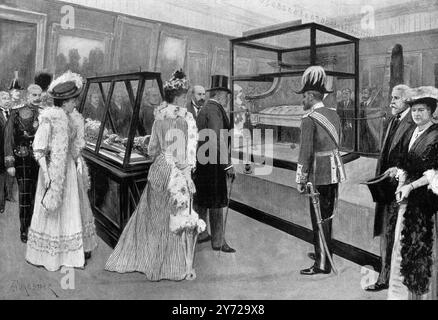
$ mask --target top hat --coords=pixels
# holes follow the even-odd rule
[[[334,91],[327,90],[325,86],[326,82],[326,74],[322,66],[309,66],[305,71],[302,77],[302,89],[295,93],[301,94],[307,91],[317,91],[323,93],[323,94],[327,93],[331,93]]]
[[[368,189],[369,189],[372,196],[374,202],[379,203],[390,203],[394,197],[396,189],[396,185],[392,181],[389,176],[389,174],[383,174],[378,176],[363,183],[361,183],[367,185]]]
[[[65,100],[77,97],[81,94],[83,86],[83,81],[80,75],[72,72],[68,71],[53,81],[50,85],[48,89],[48,95],[54,99]]]
[[[212,75],[211,78],[211,88],[206,90],[207,91],[214,91],[218,90],[219,91],[226,91],[226,92],[231,94],[231,92],[229,88],[228,87],[228,77],[224,75]]]

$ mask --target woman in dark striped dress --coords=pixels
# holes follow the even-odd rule
[[[164,279],[173,280],[182,280],[190,276],[191,263],[186,261],[186,249],[183,234],[175,232],[170,225],[175,221],[174,217],[180,217],[182,213],[187,212],[194,189],[194,185],[191,179],[191,173],[195,166],[196,160],[197,131],[195,122],[191,114],[184,108],[187,92],[189,87],[183,71],[174,72],[173,78],[164,84],[165,99],[167,103],[163,103],[155,113],[155,120],[148,149],[148,154],[155,158],[148,175],[148,181],[137,208],[124,230],[116,247],[106,263],[105,270],[122,273],[131,272],[140,272],[145,274],[148,280],[155,281]]]

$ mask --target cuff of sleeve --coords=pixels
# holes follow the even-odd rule
[[[438,172],[432,169],[431,170],[427,170],[424,174],[425,175],[428,181],[428,189],[429,189],[434,193],[438,195]]]
[[[395,176],[395,179],[398,181],[405,181],[406,179],[406,172],[404,170],[397,168],[397,172]]]
[[[15,160],[13,156],[6,156],[5,159],[5,167],[8,168],[14,167],[15,163]]]
[[[38,161],[43,157],[47,154],[46,153],[45,150],[41,150],[37,149],[39,150],[33,150],[34,154],[34,158]]]
[[[303,172],[303,165],[299,164],[298,164],[297,168],[296,179],[296,183],[299,184],[303,184],[307,183],[308,177],[308,173]]]

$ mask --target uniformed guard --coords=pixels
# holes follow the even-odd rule
[[[22,103],[14,106],[9,120],[5,129],[5,163],[8,174],[17,178],[19,194],[20,237],[22,242],[26,243],[28,230],[32,219],[34,200],[38,175],[38,164],[33,156],[32,144],[38,125],[39,106],[41,97],[42,90],[38,85],[32,84],[27,91],[27,103]]]
[[[311,66],[304,73],[302,79],[302,89],[296,93],[303,94],[303,102],[304,110],[309,112],[303,116],[301,126],[301,142],[296,176],[297,188],[300,193],[304,193],[308,182],[312,183],[319,195],[320,208],[322,221],[318,221],[315,211],[310,198],[310,212],[313,231],[315,252],[307,254],[315,261],[313,266],[300,272],[303,275],[325,274],[330,273],[331,267],[318,230],[318,223],[322,224],[324,236],[331,254],[332,217],[338,193],[338,183],[346,179],[344,167],[339,151],[339,144],[341,133],[341,122],[336,110],[325,106],[322,101],[325,94],[331,92],[325,88],[326,76],[324,69],[319,66]]]

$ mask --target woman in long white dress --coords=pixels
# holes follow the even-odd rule
[[[190,212],[190,202],[195,190],[191,175],[196,163],[197,131],[196,124],[191,113],[185,108],[186,94],[189,88],[187,79],[182,71],[176,71],[170,81],[165,82],[164,89],[166,102],[156,110],[152,133],[148,148],[148,155],[155,158],[149,170],[147,184],[137,207],[122,233],[117,245],[107,261],[105,269],[121,273],[134,272],[144,273],[147,279],[152,281],[193,279],[195,274],[192,268],[194,244],[196,240],[192,239],[191,244],[187,243],[186,231],[195,229],[201,231],[205,230],[205,224],[194,211]]]
[[[48,107],[41,112],[39,118],[39,125],[33,144],[34,155],[40,166],[33,216],[28,237],[26,259],[29,263],[39,266],[43,266],[50,271],[56,271],[63,266],[80,268],[84,267],[86,258],[90,257],[92,251],[97,245],[97,239],[94,220],[87,193],[89,185],[88,169],[81,155],[81,150],[85,147],[84,130],[84,119],[75,109],[77,98],[83,88],[82,77],[69,71],[53,81],[49,88],[48,92],[54,100],[54,106]]]

